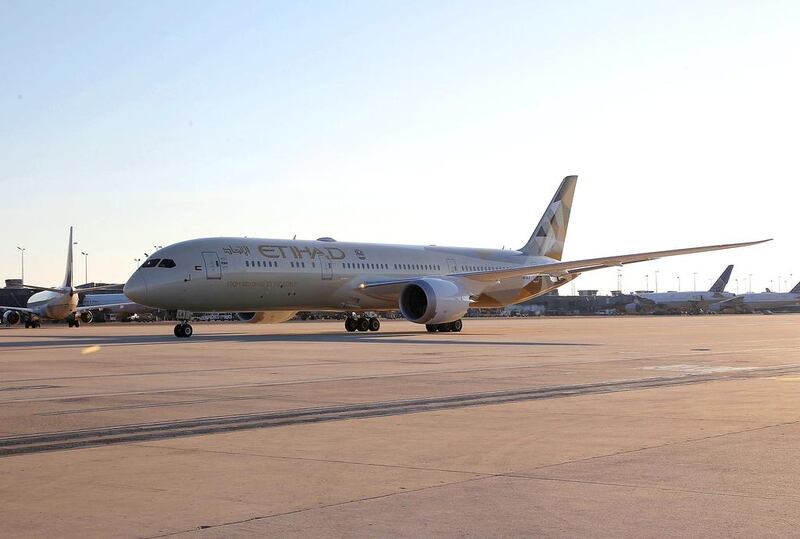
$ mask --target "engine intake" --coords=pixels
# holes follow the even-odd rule
[[[7,310],[3,315],[3,322],[8,325],[14,325],[18,324],[21,320],[21,316],[19,312],[11,310]]]
[[[457,284],[449,280],[434,278],[424,278],[409,283],[402,291],[399,300],[399,308],[404,317],[410,321],[421,324],[436,324],[452,322],[461,318],[465,315],[470,305],[470,297]]]

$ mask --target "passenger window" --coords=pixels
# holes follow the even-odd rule
[[[249,267],[249,261],[246,260],[245,263],[246,267]]]
[[[142,264],[141,268],[149,268],[157,266],[160,261],[160,259],[156,258],[154,259],[150,259],[146,261]]]
[[[177,265],[176,264],[172,259],[162,259],[158,266],[158,267],[165,268],[173,268]]]

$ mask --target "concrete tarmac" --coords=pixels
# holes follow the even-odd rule
[[[361,537],[792,536],[800,525],[800,315],[638,317],[466,320],[462,334],[431,334],[408,322],[384,322],[381,332],[346,334],[338,321],[277,324],[197,323],[192,339],[176,339],[169,324],[96,324],[74,329],[47,325],[40,329],[0,328],[0,520],[3,537]]]

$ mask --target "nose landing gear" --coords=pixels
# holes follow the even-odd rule
[[[187,322],[183,322],[178,324],[174,328],[174,335],[179,338],[190,338],[193,334],[193,329],[191,325]]]

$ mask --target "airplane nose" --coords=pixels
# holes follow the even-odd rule
[[[124,295],[132,301],[145,305],[147,304],[147,284],[144,278],[138,270],[129,279],[124,286],[123,291]]]

